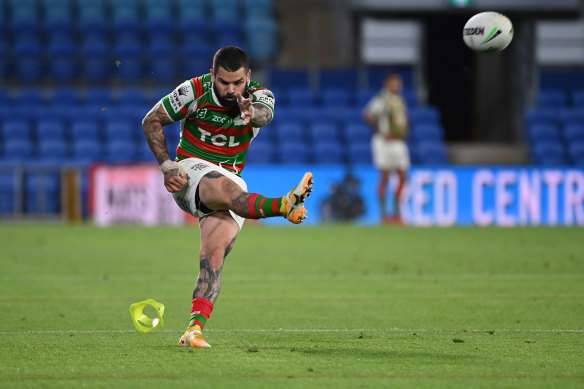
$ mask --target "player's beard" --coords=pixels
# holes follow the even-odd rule
[[[222,106],[227,107],[233,108],[238,106],[237,99],[235,94],[230,94],[220,95],[219,91],[217,89],[215,84],[213,82],[213,87],[215,95]],[[232,96],[233,100],[227,98],[231,98]]]

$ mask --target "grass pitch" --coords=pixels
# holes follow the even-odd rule
[[[0,313],[0,387],[111,387],[304,388],[343,387],[466,388],[471,387],[580,388],[584,386],[584,233],[579,228],[418,228],[338,226],[300,227],[245,226],[223,270],[223,288],[205,332],[212,349],[186,349],[175,346],[188,321],[192,290],[198,270],[198,229],[194,227],[164,228],[71,226],[27,224],[4,224],[0,226]],[[165,329],[145,334],[135,332],[129,312],[130,304],[152,297],[166,305]]]

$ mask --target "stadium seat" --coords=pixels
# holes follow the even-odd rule
[[[49,100],[51,104],[55,105],[64,106],[68,106],[70,107],[78,103],[78,98],[77,89],[66,87],[61,87],[52,90],[50,94]]]
[[[369,101],[378,93],[379,93],[379,88],[375,89],[358,89],[356,92],[356,103],[358,107],[363,108],[364,108]]]
[[[584,89],[581,89],[573,91],[572,98],[572,103],[573,107],[578,108],[584,108]]]
[[[525,122],[528,127],[535,124],[541,124],[556,125],[558,120],[558,113],[557,109],[552,109],[546,108],[542,109],[536,108],[529,108],[525,113]]]
[[[409,112],[410,121],[412,126],[420,124],[440,124],[440,113],[437,108],[430,106],[424,106],[410,109]]]
[[[409,109],[416,108],[418,105],[418,99],[416,91],[412,89],[404,89],[402,95],[405,101],[408,108]]]
[[[128,141],[134,139],[134,127],[130,122],[124,121],[113,121],[105,123],[105,129],[104,133],[106,142],[113,142],[117,140],[121,140]]]
[[[339,164],[345,162],[345,151],[343,145],[337,142],[331,141],[319,141],[315,142],[312,149],[313,151],[314,162],[320,164]]]
[[[543,89],[539,91],[537,106],[541,108],[561,108],[567,106],[567,94],[564,90],[558,89]]]
[[[298,140],[304,143],[307,136],[306,131],[302,125],[294,123],[285,123],[281,124],[278,124],[273,128],[274,136],[273,138],[279,143],[285,143],[291,140]]]
[[[136,149],[135,144],[131,139],[116,139],[105,143],[105,158],[107,162],[116,163],[126,163],[135,161],[137,157]]]
[[[553,125],[541,124],[534,124],[528,128],[528,138],[530,142],[534,143],[542,141],[547,141],[556,142],[560,140],[560,132],[558,126]]]
[[[344,133],[344,137],[349,143],[353,141],[364,141],[368,142],[370,140],[373,133],[369,126],[364,123],[360,121],[359,122],[355,121],[356,122],[350,122],[340,128]]]
[[[322,103],[323,107],[328,107],[343,108],[349,106],[351,102],[351,95],[349,90],[341,88],[326,88],[321,91],[321,95]]]
[[[132,106],[141,105],[146,106],[153,105],[153,103],[150,99],[148,91],[142,88],[122,88],[119,92],[114,94],[114,100],[117,104],[122,105],[134,105]]]
[[[577,126],[578,124],[583,125],[584,123],[584,107],[580,108],[564,109],[558,112],[557,115],[559,123],[564,126],[576,124]]]
[[[32,145],[29,140],[19,139],[5,139],[3,143],[3,155],[2,160],[6,162],[24,162],[28,160],[33,157],[32,150]]]
[[[78,122],[74,121],[71,126],[71,138],[74,143],[76,143],[82,140],[86,140],[95,143],[99,140],[99,128],[97,122],[96,122],[82,120]]]
[[[347,157],[349,162],[353,164],[372,164],[372,157],[371,146],[369,142],[349,142],[347,145]]]
[[[582,139],[573,142],[568,145],[568,152],[570,160],[574,165],[579,166],[584,166],[584,139]]]
[[[308,126],[308,133],[312,142],[320,142],[325,140],[330,141],[335,141],[339,139],[340,131],[338,127],[328,122],[315,122]]]
[[[539,165],[564,165],[567,163],[564,148],[561,142],[541,141],[533,144],[531,150],[533,162]]]
[[[82,93],[82,99],[83,103],[87,106],[109,107],[115,104],[114,103],[111,89],[102,88],[98,87],[99,88],[90,88],[86,90]]]
[[[269,142],[259,141],[260,138],[252,141],[246,157],[246,164],[258,165],[265,164],[272,164],[276,162],[276,152],[274,146]]]
[[[2,138],[4,142],[15,140],[32,141],[32,134],[31,127],[27,121],[23,120],[5,120],[2,125]]]
[[[102,146],[100,142],[96,140],[81,139],[79,140],[74,140],[71,146],[71,161],[80,164],[86,164],[96,162],[103,161]]]
[[[29,107],[34,106],[40,106],[44,104],[46,100],[45,94],[43,90],[36,87],[31,87],[27,88],[19,88],[18,92],[17,92],[15,97],[17,102],[22,105],[28,105]]]
[[[565,127],[562,133],[563,133],[564,140],[568,143],[575,142],[584,141],[584,123],[580,124],[570,124]]]
[[[37,156],[35,159],[41,162],[62,163],[66,161],[68,157],[68,152],[67,145],[64,140],[53,139],[49,138],[40,138],[37,149]]]
[[[25,213],[34,214],[57,214],[60,210],[60,178],[58,174],[42,174],[30,174],[25,176],[25,199],[24,203]]]
[[[301,164],[308,163],[312,161],[311,152],[305,143],[303,142],[290,139],[280,144],[277,152],[278,156],[278,160],[280,164]]]
[[[15,195],[15,178],[13,174],[9,173],[0,173],[0,215],[7,215],[12,214],[16,212]]]
[[[36,137],[39,141],[42,139],[51,139],[56,141],[65,142],[66,140],[66,126],[64,122],[55,120],[48,120],[44,119],[37,123],[36,132]]]
[[[429,141],[424,141],[417,144],[416,148],[416,152],[418,157],[418,162],[423,165],[439,165],[447,163],[447,154],[445,146],[443,142]]]
[[[434,124],[419,124],[412,127],[411,132],[411,136],[414,142],[433,141],[443,141],[444,137],[444,133],[443,129],[440,125]]]
[[[289,105],[296,108],[309,107],[314,107],[317,103],[317,97],[316,93],[306,88],[289,88],[287,92],[287,98]]]

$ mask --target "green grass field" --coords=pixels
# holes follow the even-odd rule
[[[580,388],[584,387],[584,230],[576,228],[420,228],[336,226],[300,227],[245,226],[223,271],[223,288],[205,332],[212,349],[186,349],[175,346],[188,320],[193,285],[198,271],[198,229],[194,227],[167,228],[68,226],[49,224],[0,224],[0,313],[0,387],[102,387],[309,388],[377,388],[381,387],[442,388]],[[136,333],[129,312],[130,304],[152,297],[166,305],[165,328],[146,334]]]

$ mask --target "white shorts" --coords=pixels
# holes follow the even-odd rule
[[[373,162],[376,167],[381,170],[408,170],[410,166],[410,158],[408,148],[405,141],[398,139],[385,139],[381,134],[374,134],[371,141],[372,147]]]
[[[247,186],[244,180],[235,174],[225,169],[210,162],[196,158],[187,158],[177,163],[183,166],[187,173],[188,179],[188,184],[184,188],[177,192],[173,193],[173,197],[178,206],[184,211],[200,219],[200,223],[203,222],[204,218],[216,211],[206,212],[199,209],[200,205],[200,200],[197,195],[197,191],[201,178],[210,172],[215,171],[225,176],[240,186],[242,190],[247,191]],[[236,222],[241,230],[243,224],[245,219],[231,211],[229,211],[232,217]]]

